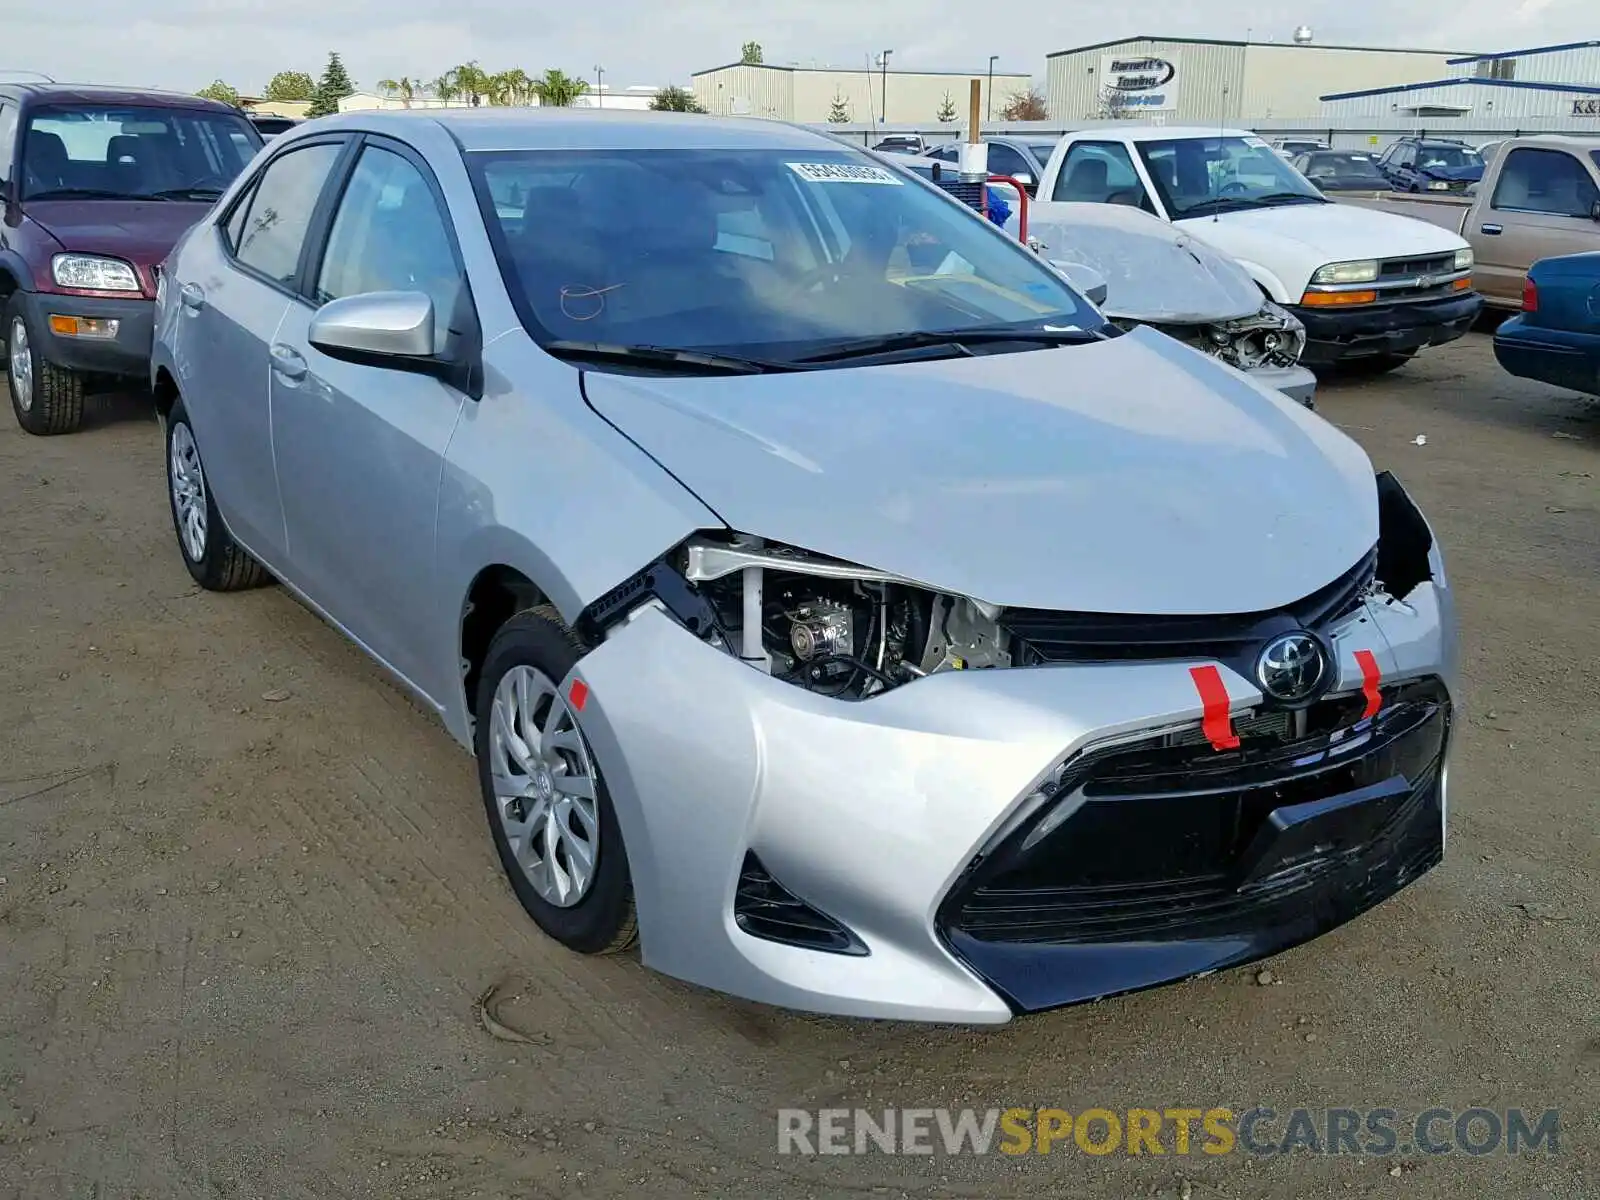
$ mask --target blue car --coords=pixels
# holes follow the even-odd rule
[[[1418,193],[1429,192],[1463,193],[1474,183],[1481,181],[1484,169],[1484,160],[1472,146],[1453,140],[1407,137],[1398,140],[1390,146],[1378,165],[1396,190]]]
[[[1530,269],[1524,291],[1524,312],[1504,322],[1495,335],[1494,347],[1497,360],[1510,374],[1600,396],[1600,251],[1543,259]]]

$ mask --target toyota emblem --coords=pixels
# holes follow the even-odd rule
[[[1266,695],[1281,702],[1292,703],[1302,702],[1312,697],[1323,683],[1328,667],[1327,656],[1320,642],[1309,633],[1298,631],[1276,637],[1263,648],[1256,662],[1256,681]]]

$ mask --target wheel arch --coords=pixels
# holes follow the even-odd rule
[[[493,562],[479,570],[468,586],[460,604],[457,642],[459,655],[463,710],[469,719],[475,719],[478,687],[482,669],[496,633],[510,618],[527,609],[552,602],[550,596],[522,569],[504,562]]]

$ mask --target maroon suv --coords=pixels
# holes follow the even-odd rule
[[[182,233],[201,218],[264,143],[244,115],[223,104],[188,95],[56,84],[0,83],[0,321],[12,407],[23,429],[38,435],[72,432],[81,422],[85,389],[99,381],[136,380],[147,385],[157,269]]]

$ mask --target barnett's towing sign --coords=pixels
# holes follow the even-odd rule
[[[1102,93],[1116,98],[1116,103],[1124,110],[1142,112],[1165,112],[1175,110],[1178,103],[1178,66],[1175,60],[1152,56],[1136,57],[1121,55],[1103,55],[1101,61],[1099,82]]]

